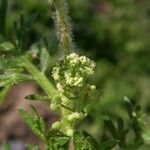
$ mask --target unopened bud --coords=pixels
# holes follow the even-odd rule
[[[56,103],[54,102],[50,104],[50,108],[51,110],[56,112],[57,111],[59,110],[59,105]]]
[[[57,122],[53,123],[51,129],[54,130],[59,130],[61,126],[61,124],[58,120]]]
[[[73,133],[73,129],[67,129],[66,134],[70,137],[72,137],[74,132]]]

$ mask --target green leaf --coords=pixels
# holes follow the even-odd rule
[[[133,116],[133,106],[129,98],[128,97],[124,97],[124,100],[125,106],[129,116],[132,118]]]
[[[85,131],[83,132],[83,136],[89,140],[91,144],[92,143],[94,146],[95,147],[99,146],[98,145],[97,141],[88,133]]]
[[[34,116],[34,122],[37,126],[37,129],[42,133],[42,137],[45,136],[45,123],[42,117],[40,117],[38,112],[34,106],[32,105],[30,105],[32,112]]]
[[[13,86],[14,85],[19,84],[19,83],[24,81],[31,80],[31,77],[27,75],[19,74],[17,74],[9,72],[10,73],[3,74],[5,75],[0,75],[0,87],[3,87],[9,85]]]
[[[14,46],[11,42],[7,41],[5,42],[0,43],[0,52],[9,52],[13,50],[14,50],[15,47]]]
[[[118,146],[116,145],[120,142],[119,141],[115,139],[110,139],[112,140],[109,140],[100,144],[100,149],[98,150],[110,150],[114,148],[116,146]]]
[[[49,99],[47,96],[35,95],[32,94],[25,97],[27,100],[33,100],[34,102],[34,100],[47,101],[48,103]]]
[[[4,36],[5,36],[6,30],[6,19],[7,7],[8,3],[7,0],[1,0],[0,14],[0,33]]]
[[[22,119],[26,122],[26,124],[30,127],[34,126],[33,116],[32,118],[27,112],[20,108],[19,111],[20,114]]]
[[[89,137],[85,137],[81,135],[77,132],[75,132],[74,135],[73,139],[74,145],[74,149],[77,150],[81,150],[79,149],[86,150],[97,150],[97,146],[96,148],[95,143],[93,143]]]
[[[56,139],[56,145],[62,147],[69,142],[69,137],[58,137],[60,138]]]
[[[32,27],[32,26],[36,19],[38,15],[39,14],[35,13],[34,14],[30,16],[25,19],[23,15],[20,16],[20,20],[18,22],[14,22],[14,26],[16,34],[16,40],[17,38],[16,43],[18,50],[18,52],[22,51],[22,53],[25,49],[26,51],[28,47],[27,46],[28,39],[28,35]]]
[[[114,124],[108,116],[106,116],[102,119],[104,119],[104,123],[107,128],[115,139],[116,138],[118,137],[117,132],[117,130]]]
[[[16,58],[18,57],[12,58],[7,59],[9,58],[3,58],[1,55],[0,60],[0,70],[4,70],[2,71],[6,70],[11,69],[21,69],[23,67],[21,63],[20,64],[18,60],[20,59]]]
[[[128,129],[124,129],[124,123],[122,118],[120,116],[117,120],[118,130],[118,138],[120,142],[119,143],[120,148],[121,147],[125,147],[126,145],[126,136],[129,130]]]
[[[45,131],[45,123],[41,117],[40,118],[37,111],[32,105],[31,107],[33,114],[33,116],[29,115],[27,112],[22,109],[19,109],[19,110],[21,117],[29,127],[34,133],[35,134],[42,140],[44,141],[46,140]]]
[[[16,74],[3,74],[5,75],[0,75],[0,87],[3,87],[7,85],[13,85],[17,83],[18,83],[19,80]]]
[[[5,88],[0,89],[0,106],[2,104],[5,99],[6,94],[7,94],[10,89],[11,86],[9,85],[7,86],[3,87]]]
[[[27,150],[40,150],[40,148],[36,145],[28,144],[27,146]]]
[[[44,47],[42,48],[41,49],[41,54],[40,58],[41,70],[43,73],[46,71],[48,66],[49,66],[50,58],[49,54],[46,48]]]
[[[124,127],[124,123],[122,118],[120,117],[117,119],[118,129],[123,129]]]

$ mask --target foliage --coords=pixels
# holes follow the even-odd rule
[[[71,13],[75,20],[80,18],[84,21],[74,25],[82,29],[82,33],[75,28],[75,35],[82,37],[76,40],[85,50],[93,49],[92,54],[97,61],[97,67],[102,68],[102,71],[97,70],[93,80],[95,85],[89,81],[94,72],[95,63],[87,57],[75,54],[76,47],[73,41],[72,34],[72,29],[68,15],[68,8],[65,0],[50,0],[51,14],[55,22],[58,42],[60,46],[58,50],[63,51],[57,66],[55,63],[55,56],[53,50],[57,51],[58,47],[52,45],[58,43],[54,40],[50,41],[45,36],[41,37],[37,40],[33,41],[29,38],[33,30],[34,25],[39,14],[35,13],[26,18],[22,14],[18,21],[14,21],[13,27],[7,27],[7,0],[2,0],[0,10],[0,63],[0,102],[2,102],[6,94],[11,87],[21,82],[32,81],[36,81],[46,94],[44,95],[28,95],[25,99],[32,100],[41,100],[49,103],[51,109],[60,115],[60,121],[54,123],[50,129],[47,129],[44,121],[34,106],[31,105],[32,115],[28,113],[23,109],[18,109],[22,118],[35,135],[45,144],[45,149],[56,150],[69,149],[69,144],[72,143],[75,150],[85,149],[86,150],[107,150],[115,148],[122,149],[136,149],[145,144],[145,139],[144,127],[143,114],[139,106],[136,106],[125,96],[123,106],[114,99],[120,99],[124,95],[128,95],[133,98],[139,98],[136,95],[138,89],[132,90],[132,86],[137,84],[129,79],[141,70],[141,65],[146,64],[142,70],[146,77],[149,73],[149,68],[143,58],[146,51],[146,38],[140,41],[143,37],[143,31],[135,20],[129,21],[137,16],[136,11],[138,6],[133,7],[132,2],[126,1],[121,2],[112,0],[103,4],[103,8],[106,4],[106,10],[102,10],[97,7],[91,14],[88,25],[85,14],[90,10],[81,9],[76,15],[73,10]],[[76,127],[80,123],[89,117],[93,117],[91,121],[102,120],[104,129],[98,139],[86,132],[79,132]],[[77,9],[79,6],[83,8],[84,1],[69,1],[72,10]],[[112,112],[110,107],[117,105],[123,112],[121,115],[116,115],[116,111]],[[104,87],[104,96],[97,106],[93,106],[100,98],[99,89]],[[27,145],[28,150],[39,150],[38,145]],[[129,16],[126,8],[133,11],[133,15]],[[129,60],[126,64],[122,58],[129,56]],[[55,89],[53,80],[50,76],[51,71],[56,84]],[[83,40],[85,35],[85,30],[89,33],[85,41]],[[144,63],[137,62],[136,56]],[[105,48],[98,53],[99,47]],[[89,29],[84,28],[85,24],[89,26]],[[97,11],[105,11],[100,15]],[[136,66],[130,66],[131,61]],[[125,77],[128,71],[130,77]],[[113,5],[117,9],[111,10]],[[117,16],[119,11],[122,16]],[[91,31],[98,34],[92,35]],[[93,114],[98,114],[94,119]],[[99,4],[99,1],[95,1],[95,4]],[[136,79],[142,79],[138,76]],[[100,18],[98,20],[97,13]],[[117,89],[117,93],[113,91]],[[98,28],[97,24],[101,25]],[[92,39],[93,43],[89,41]],[[101,85],[98,84],[100,80]],[[128,115],[128,117],[123,117]]]

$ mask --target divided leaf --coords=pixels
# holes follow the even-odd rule
[[[104,119],[104,123],[107,128],[115,139],[116,138],[118,137],[117,130],[114,124],[111,119],[107,116],[105,116]]]
[[[122,118],[120,116],[117,121],[118,129],[117,130],[118,134],[118,138],[120,142],[119,141],[119,146],[122,147],[124,146],[125,148],[126,144],[126,136],[129,130],[128,129],[124,129],[124,123]]]
[[[132,118],[133,116],[133,106],[129,98],[128,97],[124,97],[124,100],[125,106],[129,116]]]
[[[32,94],[25,97],[27,100],[34,100],[32,101],[37,100],[44,101],[48,102],[49,98],[46,96],[38,95],[34,95]]]
[[[59,149],[64,150],[68,149],[69,143],[69,137],[58,137],[53,144],[55,150],[56,148],[56,150]]]
[[[1,42],[0,45],[0,53],[9,53],[14,50],[14,46],[11,42],[7,41],[3,42]]]
[[[14,26],[16,34],[16,40],[17,38],[16,42],[17,48],[19,52],[23,51],[22,52],[27,49],[27,44],[29,31],[30,31],[33,25],[33,24],[35,21],[38,15],[39,14],[35,13],[34,14],[30,16],[25,19],[23,15],[20,16],[20,20],[18,22],[14,22]]]
[[[100,149],[98,150],[110,150],[117,146],[117,145],[119,142],[119,141],[115,139],[110,139],[112,140],[109,140],[100,144]]]
[[[85,137],[81,135],[77,132],[75,132],[74,135],[73,139],[74,145],[75,150],[81,150],[79,149],[86,150],[97,150],[97,144],[96,146],[95,142],[93,142],[93,138],[90,137],[92,136],[87,136]]]
[[[31,77],[27,75],[22,74],[18,74],[10,72],[11,73],[5,73],[7,74],[0,75],[0,87],[3,87],[9,85],[13,86],[14,85],[19,83],[23,81],[30,80],[31,80]]]
[[[45,123],[41,117],[39,115],[36,109],[32,106],[31,107],[33,115],[34,116],[29,115],[27,112],[22,109],[19,109],[19,114],[20,112],[21,117],[29,127],[34,133],[35,134],[42,140],[44,141],[46,140],[45,131]]]

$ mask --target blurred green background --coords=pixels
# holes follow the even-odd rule
[[[99,133],[101,121],[101,112],[108,114],[114,117],[121,115],[123,110],[120,108],[121,102],[124,96],[128,96],[133,102],[141,105],[143,110],[147,115],[146,119],[149,120],[150,106],[150,0],[68,0],[69,6],[69,10],[73,25],[74,39],[79,53],[84,54],[96,61],[97,65],[95,74],[93,77],[91,82],[96,85],[101,97],[97,102],[95,108],[95,112],[89,120],[96,124],[90,127],[91,131],[96,137],[100,136],[95,133]],[[49,9],[47,4],[47,0],[16,0],[14,1],[9,1],[9,7],[7,21],[8,32],[13,35],[12,25],[14,20],[18,20],[21,14],[28,16],[38,11],[38,18],[35,23],[29,38],[28,47],[29,47],[35,42],[41,39],[41,36],[55,35],[54,26]],[[53,44],[58,44],[55,40]],[[50,37],[48,41],[52,41]]]

